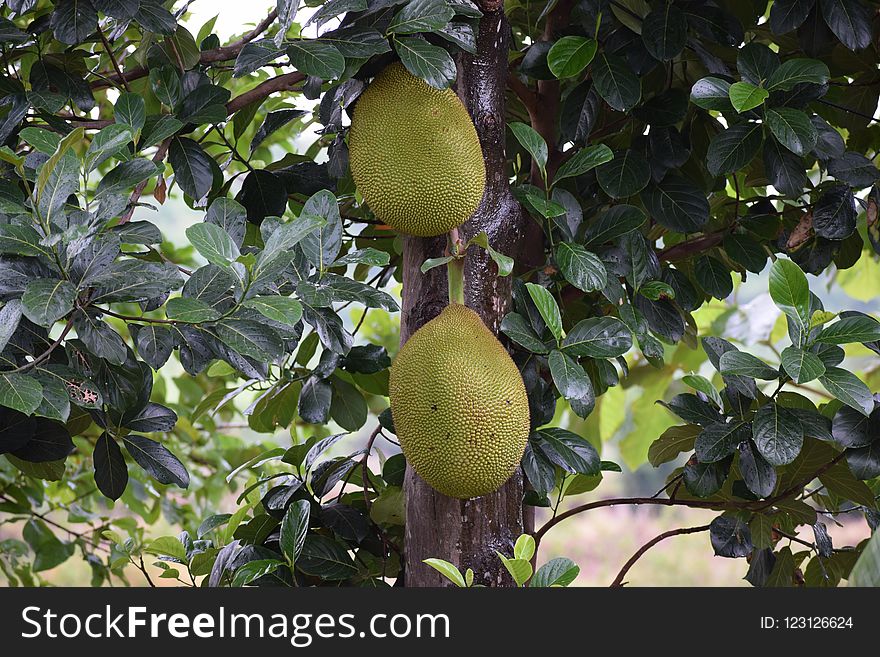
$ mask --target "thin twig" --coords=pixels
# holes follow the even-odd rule
[[[710,525],[703,525],[694,527],[682,528],[665,532],[655,537],[642,546],[624,565],[610,586],[613,588],[623,586],[623,579],[634,564],[652,547],[658,543],[666,539],[674,536],[697,533],[709,530]]]
[[[61,343],[70,331],[72,329],[73,321],[71,317],[59,337],[49,346],[47,350],[30,362],[23,365],[15,369],[3,372],[3,374],[17,373],[25,371],[47,360],[52,353]]]

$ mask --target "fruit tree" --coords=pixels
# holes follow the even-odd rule
[[[630,581],[629,569],[652,545],[680,534],[700,533],[718,557],[741,558],[743,575],[755,586],[876,582],[880,540],[868,537],[880,523],[880,326],[874,301],[880,286],[878,127],[880,3],[870,0],[278,0],[231,39],[193,20],[183,0],[5,0],[0,11],[0,573],[11,584],[37,585],[68,559],[88,563],[93,584],[174,580],[187,585],[566,585],[578,570],[567,558],[535,564],[535,546],[571,518],[610,505],[676,506],[712,511],[710,522],[664,531],[622,564],[615,586]],[[610,497],[603,488],[646,463],[661,468],[662,490],[649,497]],[[849,545],[832,542],[827,527],[847,518],[864,529]]]

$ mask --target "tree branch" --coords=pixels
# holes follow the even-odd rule
[[[234,59],[246,45],[255,39],[267,29],[277,17],[277,10],[272,10],[267,17],[252,30],[237,41],[231,44],[200,53],[200,63],[207,64]],[[137,67],[125,72],[119,71],[103,76],[101,80],[92,83],[91,88],[96,90],[122,84],[145,77],[149,74],[149,69],[145,67]]]
[[[624,565],[610,586],[614,588],[623,586],[623,579],[634,564],[652,547],[658,543],[666,539],[674,536],[697,533],[709,530],[709,525],[703,525],[701,526],[675,529],[663,533],[655,537],[643,545]]]
[[[281,91],[290,91],[294,89],[296,85],[305,80],[306,76],[298,72],[292,72],[269,79],[263,82],[252,89],[239,95],[231,100],[227,104],[227,113],[232,114],[250,103],[267,97],[273,93]]]

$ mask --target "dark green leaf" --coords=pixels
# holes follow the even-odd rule
[[[72,284],[67,281],[52,279],[35,279],[28,284],[21,299],[21,310],[26,317],[39,326],[48,328],[71,311],[76,297],[76,290]]]
[[[685,178],[678,176],[668,176],[658,185],[649,187],[640,195],[647,211],[661,225],[678,232],[687,233],[699,231],[709,219],[709,204],[704,193]]]
[[[575,325],[565,338],[563,342],[562,350],[572,356],[587,356],[595,358],[612,358],[623,355],[632,347],[632,335],[626,325],[618,319],[613,317],[593,317],[581,321]]]
[[[721,261],[712,256],[701,256],[695,261],[694,272],[696,280],[706,293],[718,299],[723,300],[733,292],[733,284],[731,273]]]
[[[588,441],[574,433],[560,428],[546,428],[539,430],[539,434],[543,440],[540,444],[541,449],[547,458],[567,472],[589,475],[594,475],[600,472],[601,464],[598,453]]]
[[[85,312],[79,312],[75,315],[74,326],[79,338],[89,351],[115,365],[122,365],[127,359],[128,353],[126,345],[119,334],[107,323]]]
[[[639,79],[632,71],[622,58],[602,52],[597,56],[592,68],[592,77],[597,92],[614,110],[626,112],[637,106],[641,98],[641,84]]]
[[[93,456],[95,483],[102,494],[109,499],[116,500],[123,494],[128,482],[128,471],[123,455],[116,441],[105,432],[98,439],[95,445]]]
[[[717,556],[732,558],[738,558],[745,557],[752,553],[753,547],[749,526],[738,516],[729,516],[723,515],[714,519],[710,524],[710,537],[713,550]]]
[[[97,29],[97,13],[89,0],[59,0],[55,5],[55,9],[51,12],[49,23],[57,40],[69,45],[75,45],[86,40]]]
[[[517,313],[511,312],[504,317],[500,326],[500,330],[512,340],[527,350],[535,353],[544,354],[548,352],[548,348],[534,331],[527,320],[521,315]]]
[[[432,32],[443,28],[453,17],[454,13],[445,0],[411,0],[393,17],[388,28],[388,32],[398,34],[411,34],[421,32]]]
[[[357,568],[345,548],[339,543],[327,537],[317,534],[308,534],[305,540],[299,558],[296,562],[296,568],[307,574],[316,576],[329,581],[345,580],[357,573]]]
[[[828,173],[838,180],[845,182],[857,189],[865,188],[874,184],[880,177],[880,170],[864,155],[849,151],[829,161],[827,167]]]
[[[849,371],[836,367],[828,367],[824,375],[819,377],[819,382],[837,399],[865,415],[870,415],[874,407],[874,402],[870,389],[857,377]]]
[[[210,191],[213,183],[213,161],[197,142],[188,138],[176,137],[171,140],[168,159],[175,173],[175,180],[183,192],[195,200],[200,200]]]
[[[854,195],[849,186],[840,184],[827,189],[813,206],[813,213],[812,224],[816,235],[831,240],[841,240],[845,239],[854,233],[856,228],[856,212]]]
[[[726,459],[715,463],[688,463],[685,467],[683,473],[683,480],[688,491],[692,494],[702,498],[708,497],[720,490],[726,478],[730,468],[731,459]]]
[[[114,106],[114,115],[116,124],[123,125],[129,127],[134,134],[139,133],[145,125],[146,115],[145,103],[143,98],[138,94],[127,92],[123,92],[119,97]]]
[[[766,109],[765,114],[765,120],[776,139],[787,148],[798,155],[803,155],[811,150],[815,146],[817,139],[817,133],[808,116],[800,110],[784,107],[772,109]]]
[[[732,173],[745,167],[750,162],[760,149],[762,140],[761,124],[753,123],[740,123],[730,127],[713,137],[710,143],[706,158],[707,170],[714,176]]]
[[[753,437],[758,450],[767,462],[775,466],[785,465],[792,462],[799,454],[803,445],[804,437],[802,427],[797,417],[787,409],[771,401],[759,409],[754,418],[752,428]]]
[[[819,0],[823,18],[830,29],[846,47],[853,51],[867,48],[871,42],[871,29],[872,15],[868,8],[859,0]]]
[[[697,81],[693,86],[691,90],[691,101],[696,105],[706,110],[725,111],[729,111],[733,109],[730,99],[730,89],[732,85],[728,81],[713,77],[706,77]]]
[[[562,338],[562,320],[560,311],[557,303],[551,292],[542,286],[532,283],[527,283],[526,286],[528,293],[538,310],[547,327],[550,329],[557,341]]]
[[[304,422],[312,424],[323,424],[329,419],[332,396],[332,389],[330,383],[314,376],[307,379],[302,389],[298,402],[298,414]]]
[[[240,256],[240,251],[231,237],[225,230],[216,224],[205,222],[194,224],[186,229],[186,236],[195,248],[208,262],[221,267],[227,267]]]
[[[403,37],[394,39],[394,47],[402,62],[409,72],[422,79],[430,85],[439,89],[444,89],[449,87],[455,79],[457,74],[455,63],[447,51],[440,47],[430,44],[421,37]]]
[[[556,259],[561,271],[566,280],[579,289],[586,292],[591,292],[603,289],[607,282],[607,275],[604,264],[596,255],[588,251],[578,244],[567,242],[563,242],[556,249]]]
[[[217,336],[225,343],[240,354],[254,358],[259,361],[272,361],[283,353],[284,347],[282,340],[274,330],[263,324],[249,320],[224,319],[217,323],[215,328]]]
[[[641,36],[646,49],[656,59],[662,61],[671,60],[683,51],[687,40],[687,22],[684,12],[672,3],[666,3],[660,8],[650,12],[642,21]]]
[[[280,546],[282,552],[290,564],[296,563],[302,551],[308,530],[310,517],[310,502],[306,500],[297,500],[288,507],[281,525]]]
[[[595,394],[590,380],[585,371],[577,361],[561,351],[555,350],[550,353],[548,360],[551,373],[554,382],[561,395],[570,402],[574,411],[581,417],[586,417],[593,409],[595,405]]]
[[[642,190],[650,180],[650,166],[643,156],[634,150],[617,151],[612,160],[598,167],[596,171],[597,180],[604,191],[613,198],[622,198],[631,196]]]
[[[748,353],[735,350],[731,350],[722,354],[719,361],[719,371],[724,374],[746,376],[752,378],[767,380],[774,380],[779,378],[779,372],[775,369],[769,366],[758,358]]]
[[[769,293],[774,302],[780,310],[804,328],[809,326],[811,311],[810,292],[806,277],[800,268],[794,263],[788,260],[778,259],[772,265],[769,278]]]
[[[645,222],[647,218],[642,210],[632,205],[621,204],[613,206],[599,215],[595,222],[586,229],[585,242],[587,246],[593,244],[597,245],[613,241],[619,237],[637,229]]]
[[[340,77],[345,69],[345,59],[339,51],[332,44],[316,40],[300,39],[287,43],[287,53],[293,66],[302,73],[325,80],[330,80]]]
[[[697,437],[695,443],[695,449],[697,457],[702,463],[710,463],[719,461],[731,455],[743,441],[748,440],[749,433],[747,427],[742,423],[734,423],[730,424],[712,424],[705,428]]]
[[[613,155],[610,149],[603,144],[597,144],[582,148],[577,152],[559,168],[554,178],[554,183],[569,177],[577,177],[598,166],[610,161]]]
[[[173,484],[184,489],[188,488],[190,481],[189,475],[185,467],[178,458],[160,443],[136,434],[129,434],[124,439],[124,444],[127,450],[134,460],[150,477],[163,484]]]
[[[787,33],[800,27],[806,19],[810,12],[815,0],[774,0],[770,12],[769,21],[772,32],[778,35]]]
[[[870,317],[862,315],[844,317],[833,323],[826,326],[814,341],[829,344],[842,344],[858,342],[864,343],[880,340],[880,322]]]
[[[739,446],[739,468],[747,488],[755,495],[762,498],[770,496],[776,487],[777,475],[774,467],[768,463],[758,451],[751,439],[742,442]]]
[[[548,148],[544,139],[529,125],[519,122],[509,123],[509,127],[519,143],[523,146],[541,170],[545,169],[548,157]]]
[[[825,366],[817,356],[809,352],[794,346],[790,346],[783,350],[781,357],[782,366],[787,374],[798,384],[806,383],[824,374],[825,372]]]
[[[822,62],[814,59],[797,58],[787,60],[771,75],[766,85],[767,91],[786,91],[801,83],[809,83],[818,85],[825,84],[828,80],[830,75],[827,66]]]

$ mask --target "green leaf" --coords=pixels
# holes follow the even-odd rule
[[[615,317],[594,317],[583,320],[576,324],[568,334],[562,344],[562,350],[571,356],[587,356],[595,358],[613,358],[624,354],[633,346],[632,334],[623,322]]]
[[[647,456],[650,463],[655,467],[676,459],[680,453],[690,452],[694,447],[696,436],[700,433],[701,427],[689,424],[688,425],[674,426],[668,428],[649,447]]]
[[[769,293],[774,302],[781,311],[796,322],[803,329],[809,325],[811,315],[810,310],[811,304],[809,286],[805,275],[798,265],[789,260],[779,259],[772,264],[769,277]]]
[[[548,353],[548,348],[541,340],[523,316],[513,312],[507,314],[503,319],[499,329],[512,340],[527,350],[535,353],[544,354]]]
[[[284,350],[283,342],[276,332],[267,326],[251,320],[244,320],[224,319],[217,323],[215,328],[217,336],[226,344],[239,353],[264,362],[273,360],[281,355]]]
[[[723,402],[719,392],[709,380],[702,376],[697,374],[692,373],[682,377],[682,382],[695,390],[701,392],[710,398],[716,405],[719,409],[723,409]]]
[[[423,274],[437,267],[445,265],[455,259],[455,256],[444,256],[442,257],[426,259],[421,265],[420,270]]]
[[[768,80],[766,86],[767,91],[786,91],[792,89],[796,84],[807,83],[819,85],[825,84],[830,76],[828,68],[823,62],[814,59],[800,58],[786,60],[775,70]]]
[[[243,587],[266,575],[274,573],[284,563],[274,559],[257,559],[243,564],[237,568],[233,577],[231,584],[232,587]]]
[[[0,405],[16,410],[27,415],[32,415],[42,402],[42,386],[37,380],[23,374],[15,373],[0,373]]]
[[[506,569],[510,574],[517,586],[523,586],[532,575],[533,571],[530,561],[523,559],[511,559],[496,551],[496,553]]]
[[[529,534],[522,534],[517,540],[514,545],[514,558],[518,559],[529,560],[534,556],[536,549],[535,539]]]
[[[189,473],[179,459],[165,447],[157,442],[136,434],[128,434],[123,440],[125,447],[136,463],[152,478],[162,484],[173,484],[184,489],[188,488],[190,481]]]
[[[852,569],[848,578],[848,585],[852,587],[880,587],[880,532],[875,532],[865,545],[861,554]]]
[[[719,361],[719,370],[722,374],[731,375],[738,375],[765,380],[774,380],[779,378],[779,372],[765,363],[760,359],[748,353],[739,351],[731,350],[722,354]]]
[[[561,340],[563,331],[561,314],[556,301],[551,292],[542,286],[532,283],[526,283],[526,287],[530,296],[535,304],[544,321],[557,341]]]
[[[633,196],[649,184],[651,173],[650,165],[644,157],[633,149],[615,152],[613,159],[596,169],[597,180],[604,192],[613,198],[622,198]]]
[[[420,37],[401,37],[394,40],[394,47],[402,62],[409,72],[422,79],[430,85],[439,89],[446,89],[456,80],[457,72],[455,63],[447,51],[440,47],[432,45]]]
[[[595,406],[595,393],[591,381],[581,365],[577,361],[561,351],[554,350],[549,354],[548,362],[552,378],[561,395],[570,402],[577,415],[584,417],[590,414]]]
[[[588,441],[573,432],[559,428],[545,428],[538,431],[541,438],[540,449],[548,459],[566,471],[573,474],[596,475],[601,472],[601,462],[597,451]]]
[[[479,233],[469,240],[468,245],[475,244],[487,251],[490,257],[496,265],[498,269],[498,275],[503,277],[509,275],[513,272],[514,263],[514,259],[499,252],[492,248],[489,242],[487,233],[484,231]]]
[[[587,228],[584,242],[586,246],[602,244],[612,242],[621,236],[636,230],[644,224],[647,218],[644,212],[638,207],[624,204],[620,204],[611,207],[599,215],[595,222]]]
[[[607,273],[603,262],[594,254],[588,251],[577,243],[563,242],[556,248],[556,259],[562,273],[566,280],[579,289],[585,292],[591,292],[603,289],[607,283]]]
[[[57,321],[69,313],[73,308],[76,297],[76,289],[70,282],[56,279],[37,279],[31,281],[27,286],[21,299],[22,303],[22,311],[25,316],[39,326],[49,328]]]
[[[282,552],[287,559],[292,568],[300,556],[308,531],[311,506],[309,500],[302,499],[296,501],[288,507],[281,525],[279,544]]]
[[[467,586],[464,578],[458,568],[453,564],[447,561],[437,558],[424,559],[423,562],[440,573],[449,580],[461,588],[465,588]]]
[[[312,39],[299,39],[288,43],[287,51],[291,64],[300,72],[325,80],[339,78],[345,70],[345,59],[339,51],[332,44]]]
[[[745,167],[759,151],[762,141],[761,124],[747,122],[734,125],[719,133],[711,140],[706,157],[706,165],[711,175],[715,176],[733,173]]]
[[[368,413],[367,403],[359,390],[355,386],[340,378],[335,376],[331,378],[333,388],[330,409],[330,416],[339,426],[348,431],[358,431],[366,421]]]
[[[782,366],[786,373],[791,377],[793,381],[799,384],[806,383],[824,374],[825,372],[825,366],[821,360],[816,355],[794,346],[789,346],[781,353],[781,360]]]
[[[227,267],[241,255],[237,246],[228,233],[219,226],[209,223],[204,222],[195,224],[186,229],[186,234],[195,249],[209,262],[218,266]]]
[[[649,214],[662,225],[672,230],[683,233],[697,232],[708,222],[710,206],[705,194],[689,180],[677,175],[667,175],[660,184],[648,187],[640,196]]]
[[[691,101],[696,105],[706,110],[725,111],[729,111],[733,109],[730,97],[730,93],[731,83],[721,79],[713,77],[706,77],[697,81],[693,86],[691,90]]]
[[[522,146],[531,156],[542,172],[545,171],[548,159],[548,148],[544,139],[529,125],[519,122],[508,123],[508,125],[511,131]]]
[[[786,465],[795,460],[802,448],[804,439],[803,430],[799,420],[791,411],[771,401],[760,408],[755,415],[752,425],[753,438],[759,452],[769,464],[776,466]]]
[[[739,444],[739,467],[745,483],[751,492],[760,497],[766,497],[771,495],[776,487],[777,475],[775,468],[765,460],[758,451],[751,439],[747,439]]]
[[[710,425],[704,429],[697,437],[695,441],[695,450],[697,457],[701,463],[712,463],[720,461],[733,453],[741,442],[748,438],[748,431],[745,424],[740,422],[735,422],[730,424],[719,423]]]
[[[632,71],[624,59],[614,55],[609,55],[603,52],[598,55],[592,68],[592,78],[597,92],[611,108],[621,112],[627,112],[636,106],[641,98],[641,85],[640,80]]]
[[[434,32],[444,27],[452,18],[454,13],[445,0],[411,0],[393,17],[387,29],[388,33],[399,34],[411,34],[421,32]]]
[[[101,163],[116,153],[122,148],[132,141],[133,135],[130,126],[116,124],[112,124],[95,133],[84,159],[86,173],[90,172]]]
[[[166,315],[170,319],[188,323],[200,323],[213,321],[219,319],[221,315],[215,308],[200,300],[195,298],[185,297],[175,297],[167,302],[165,307]]]
[[[94,476],[95,483],[102,494],[109,499],[116,500],[122,496],[128,483],[128,472],[124,457],[115,439],[104,432],[99,437],[96,442],[93,454]]]
[[[793,108],[781,107],[782,108],[769,109],[765,110],[765,120],[772,133],[779,142],[797,155],[803,155],[810,151],[816,144],[818,136],[816,129],[805,112]]]
[[[253,275],[254,280],[269,278],[276,272],[280,274],[290,263],[293,257],[293,247],[317,229],[326,226],[327,222],[324,218],[310,214],[302,213],[299,217],[285,224],[279,225],[269,236],[262,251],[257,258]],[[322,254],[324,253],[323,246],[327,240],[321,240],[318,245]]]
[[[66,155],[70,152],[74,145],[82,140],[84,135],[84,130],[80,127],[73,130],[69,133],[60,141],[56,150],[42,166],[37,177],[35,186],[36,192],[36,196],[38,203],[42,204],[43,196],[49,182],[50,178]],[[56,204],[53,201],[49,206],[53,208]]]
[[[567,36],[556,41],[550,49],[547,56],[547,64],[553,75],[560,79],[577,76],[592,61],[596,53],[598,44],[595,39],[576,36]]]
[[[712,256],[701,256],[694,262],[694,273],[697,282],[706,293],[720,300],[726,299],[733,292],[733,284],[730,271],[720,260]]]
[[[155,164],[150,160],[143,158],[135,158],[119,165],[110,170],[101,180],[96,189],[95,198],[100,199],[117,194],[127,194],[134,186],[156,174],[158,170]]]
[[[872,509],[877,509],[877,503],[874,492],[866,483],[859,480],[853,475],[848,465],[844,462],[839,462],[818,476],[820,482],[825,485],[829,492],[842,498]]]
[[[538,568],[528,585],[535,588],[546,587],[565,587],[572,583],[577,577],[580,571],[579,567],[570,559],[562,557],[556,557]]]
[[[868,47],[871,43],[873,12],[863,3],[856,0],[820,0],[819,4],[825,22],[838,39],[850,50],[857,51]]]
[[[673,4],[669,2],[647,14],[642,21],[641,36],[646,49],[654,58],[660,61],[670,61],[684,50],[687,41],[688,23],[684,12]]]
[[[215,163],[198,142],[188,138],[180,137],[174,137],[170,144],[168,160],[175,172],[175,180],[183,192],[194,200],[200,200],[210,192],[213,184]]]
[[[761,88],[747,82],[736,82],[729,87],[729,95],[730,101],[736,111],[740,113],[753,109],[763,104],[769,93],[766,89]]]
[[[39,572],[52,569],[64,563],[68,558],[74,554],[76,547],[75,543],[64,543],[59,540],[48,526],[39,520],[32,518],[24,526],[21,536],[34,552],[33,572]]]
[[[138,93],[122,92],[114,105],[114,117],[116,124],[129,127],[132,133],[137,136],[145,125],[146,116],[145,101]]]
[[[842,344],[860,342],[872,342],[880,340],[880,322],[870,317],[864,316],[851,316],[842,318],[838,321],[825,327],[816,338],[815,342],[830,344]]]
[[[873,397],[871,391],[860,379],[850,372],[838,367],[827,367],[824,375],[819,377],[819,381],[830,394],[848,406],[867,416],[871,415],[874,406]]]
[[[244,306],[252,308],[256,310],[269,319],[291,326],[296,325],[302,317],[303,311],[302,304],[295,299],[289,297],[275,296],[257,296],[244,302]]]
[[[566,178],[579,176],[596,167],[610,161],[613,157],[613,153],[608,147],[603,144],[597,144],[582,148],[563,164],[557,171],[554,178],[554,184]]]

